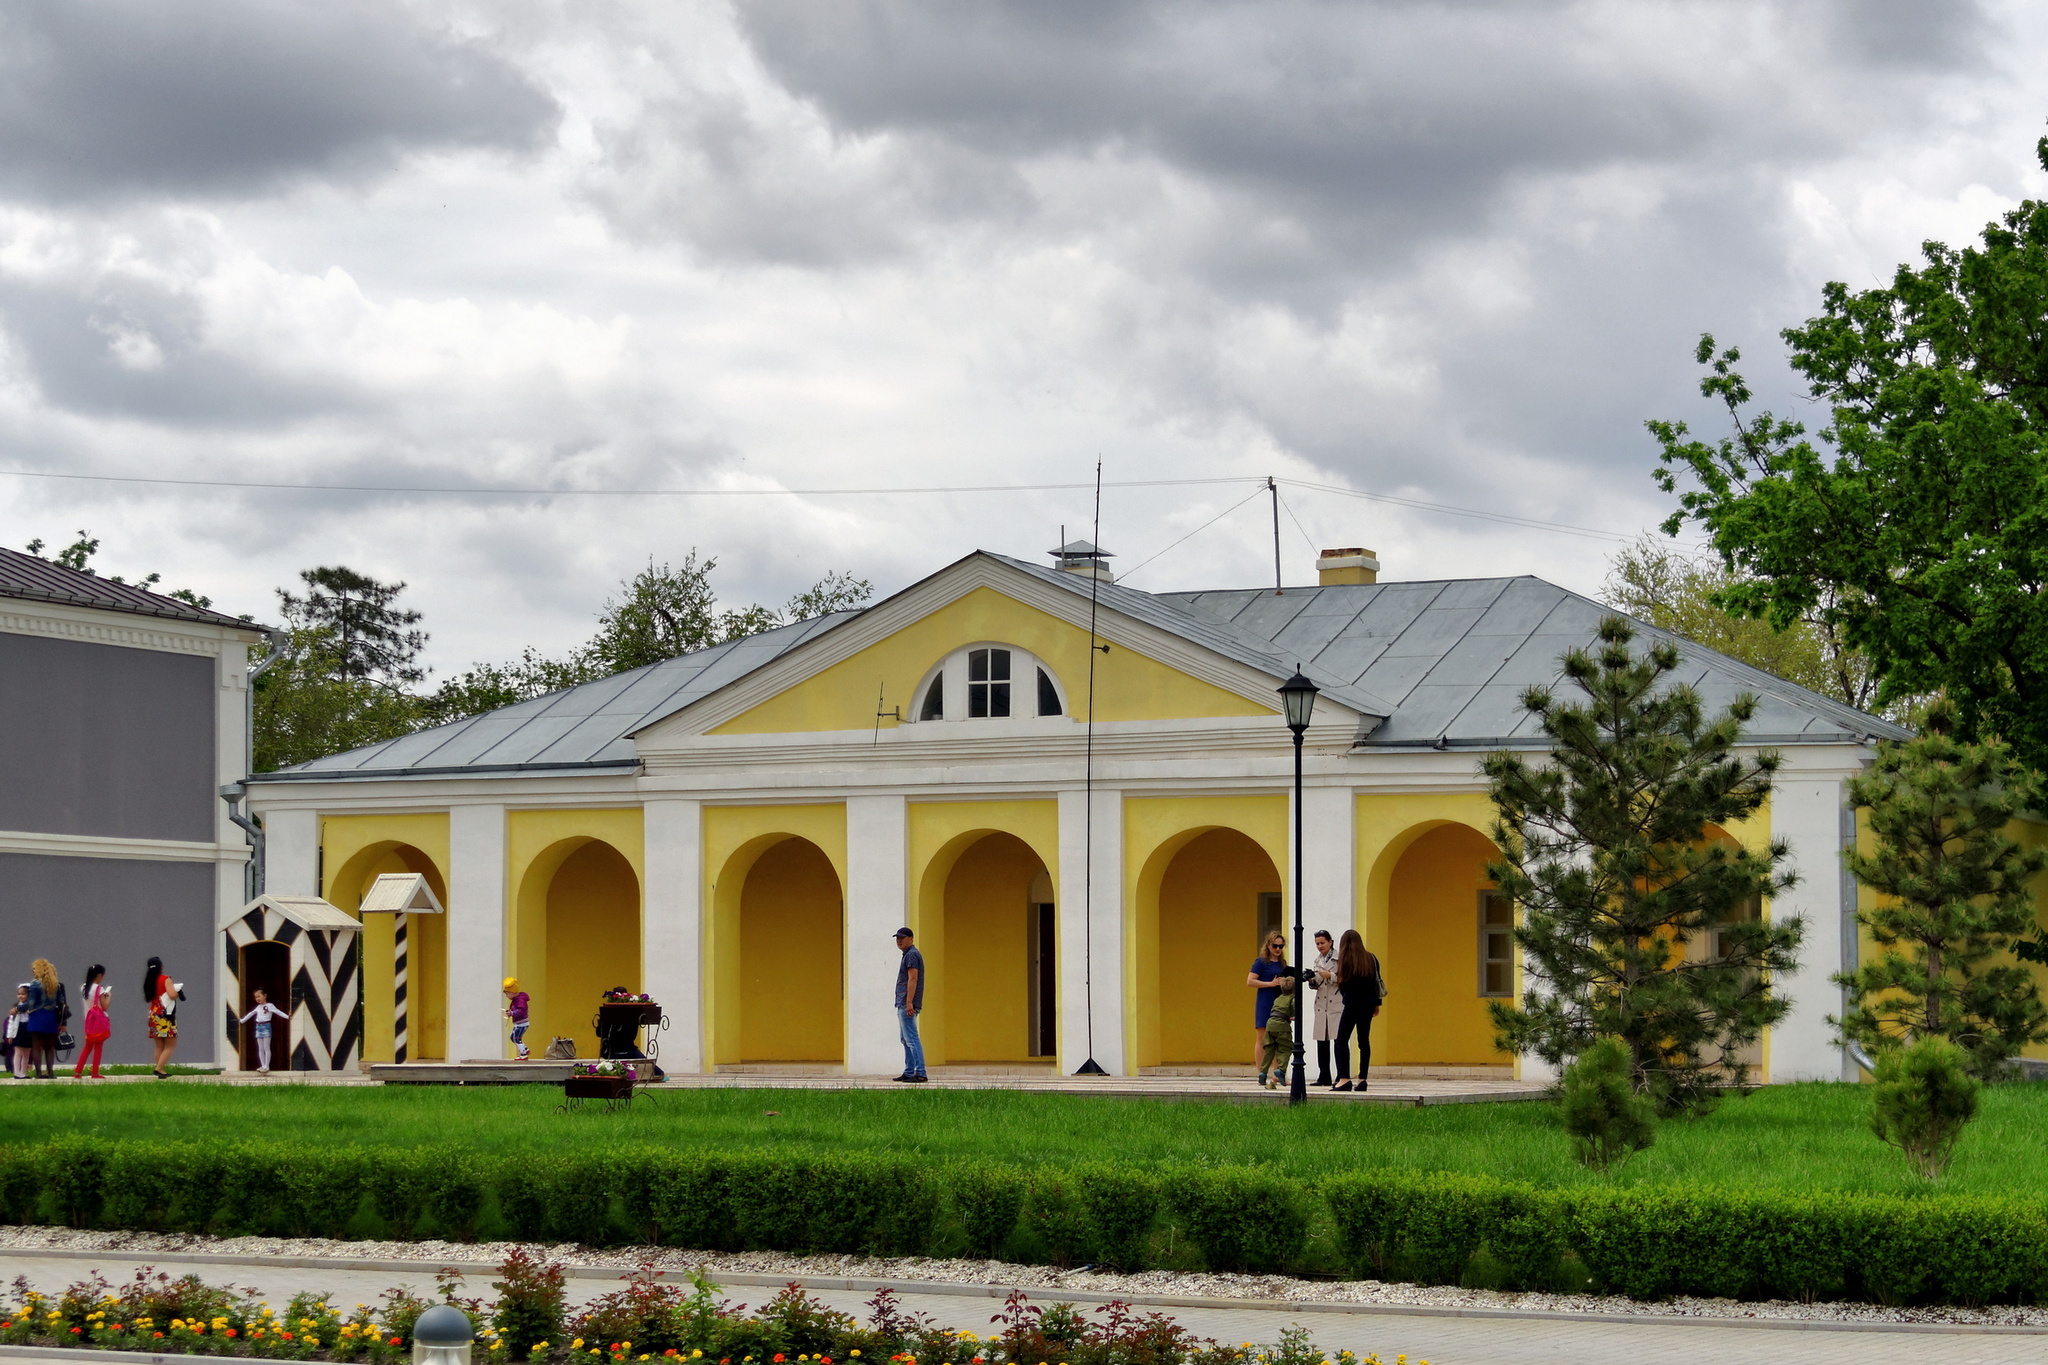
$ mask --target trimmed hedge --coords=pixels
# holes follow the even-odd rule
[[[529,1241],[666,1245],[712,1250],[1007,1255],[1017,1259],[1242,1271],[1344,1271],[1369,1277],[1535,1289],[1588,1287],[1647,1300],[1677,1295],[1961,1304],[2048,1301],[2048,1206],[2037,1200],[1949,1196],[1809,1195],[1687,1186],[1549,1188],[1473,1175],[1380,1170],[1337,1175],[1310,1187],[1263,1168],[1090,1166],[1026,1171],[997,1163],[938,1166],[891,1155],[605,1149],[566,1155],[504,1157],[447,1148],[303,1148],[265,1142],[131,1142],[70,1135],[36,1147],[0,1148],[0,1215],[5,1221],[236,1235],[476,1239],[487,1234]]]

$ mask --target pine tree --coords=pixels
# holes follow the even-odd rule
[[[2003,959],[2035,931],[2035,910],[2027,885],[2048,866],[2048,851],[2023,849],[2004,830],[2026,806],[2033,787],[2006,745],[1996,739],[1972,742],[1961,738],[1956,707],[1940,698],[1922,710],[1916,738],[1883,745],[1872,769],[1849,783],[1850,804],[1866,816],[1877,847],[1869,856],[1851,850],[1847,863],[1859,881],[1879,893],[1876,905],[1856,915],[1881,949],[1876,959],[1836,978],[1854,1002],[1836,1023],[1843,1036],[1878,1054],[1920,1038],[1945,1037],[1965,1050],[1973,1074],[1990,1079],[2027,1044],[2048,1040],[2048,1013],[2032,969]]]
[[[418,611],[397,609],[391,605],[407,585],[403,582],[385,584],[342,565],[303,570],[299,576],[309,590],[304,598],[279,590],[282,611],[291,627],[322,632],[321,648],[335,678],[354,681],[376,680],[395,685],[422,681],[426,671],[415,662],[428,637],[413,627],[422,619]]]
[[[1744,758],[1732,752],[1756,702],[1742,695],[1719,717],[1708,719],[1693,688],[1670,680],[1680,655],[1668,641],[1637,655],[1631,623],[1612,616],[1600,623],[1598,653],[1573,649],[1561,659],[1563,674],[1584,699],[1563,702],[1546,686],[1527,689],[1522,702],[1552,741],[1547,762],[1533,764],[1505,750],[1484,760],[1498,817],[1493,835],[1502,855],[1489,874],[1523,909],[1516,935],[1530,983],[1520,1003],[1489,1002],[1499,1048],[1562,1065],[1604,1037],[1626,1046],[1632,1083],[1667,1112],[1697,1112],[1710,1105],[1717,1086],[1747,1080],[1740,1053],[1789,1007],[1771,991],[1770,975],[1793,969],[1804,926],[1796,917],[1770,921],[1748,911],[1796,880],[1779,868],[1790,850],[1779,840],[1762,849],[1737,849],[1709,836],[1708,826],[1738,823],[1763,808],[1780,761],[1774,752]]]

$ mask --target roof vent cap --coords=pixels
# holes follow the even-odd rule
[[[1060,570],[1090,576],[1104,582],[1113,582],[1113,576],[1104,561],[1114,555],[1083,539],[1076,539],[1048,552],[1054,557],[1056,567]]]

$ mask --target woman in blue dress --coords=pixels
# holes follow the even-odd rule
[[[1255,1043],[1253,1064],[1256,1069],[1263,1054],[1266,1023],[1278,991],[1275,982],[1282,977],[1294,975],[1286,960],[1285,936],[1277,930],[1269,935],[1263,944],[1260,955],[1251,965],[1246,984],[1256,991],[1254,1013]]]

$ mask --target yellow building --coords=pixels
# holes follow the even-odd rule
[[[1305,741],[1301,885],[1308,929],[1358,928],[1382,960],[1391,996],[1374,1032],[1375,1066],[1515,1067],[1492,1047],[1485,1002],[1519,986],[1486,872],[1491,814],[1477,760],[1491,748],[1543,746],[1518,701],[1523,687],[1556,679],[1560,654],[1591,639],[1604,607],[1533,577],[1382,583],[1366,551],[1326,551],[1318,587],[1148,594],[1115,583],[1082,551],[1044,565],[978,552],[872,607],[800,623],[390,742],[259,777],[250,787],[267,832],[269,889],[323,896],[352,914],[379,873],[420,873],[446,914],[408,916],[409,1056],[458,1060],[506,1056],[500,979],[515,974],[534,998],[533,1042],[566,1035],[588,1056],[597,994],[614,985],[653,993],[671,1016],[661,1055],[670,1070],[799,1065],[890,1075],[902,1066],[891,1002],[899,924],[913,925],[930,970],[924,1041],[932,1065],[1072,1069],[1090,1055],[1109,1072],[1247,1065],[1252,1057],[1252,996],[1243,983],[1263,926],[1293,923],[1292,745],[1275,688],[1299,667],[1322,689]],[[1712,707],[1748,690],[1761,698],[1750,741],[1786,755],[1769,814],[1729,837],[1791,840],[1802,882],[1766,912],[1807,918],[1807,964],[1779,984],[1795,1006],[1763,1047],[1764,1074],[1777,1080],[1845,1075],[1825,1021],[1846,946],[1842,784],[1893,726],[1687,643],[1685,676]],[[364,932],[365,1055],[393,1055],[393,927],[375,915]]]

